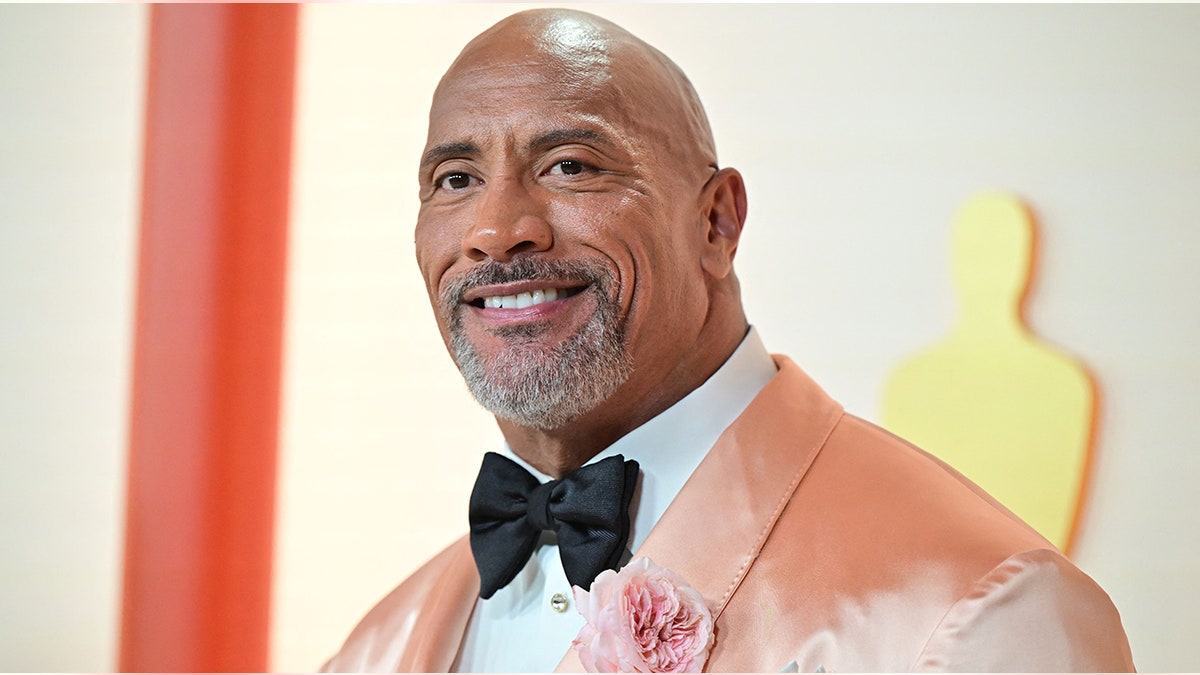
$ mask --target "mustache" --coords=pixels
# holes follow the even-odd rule
[[[584,285],[594,285],[604,293],[613,282],[609,270],[601,264],[583,261],[548,260],[531,257],[521,257],[505,262],[489,259],[446,284],[440,297],[442,306],[452,311],[462,303],[467,292],[478,286],[509,283],[528,280],[561,281],[566,280]]]

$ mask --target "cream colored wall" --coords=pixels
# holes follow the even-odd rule
[[[107,671],[116,668],[129,368],[131,348],[146,7],[134,5],[80,6],[0,5],[0,515],[0,671]]]
[[[875,418],[882,382],[894,363],[940,336],[954,316],[945,258],[950,217],[964,196],[985,186],[1012,189],[1032,202],[1042,222],[1041,266],[1029,312],[1036,330],[1091,364],[1103,395],[1094,487],[1076,557],[1115,597],[1142,670],[1194,670],[1200,662],[1193,629],[1200,624],[1200,498],[1196,497],[1200,323],[1197,319],[1200,165],[1199,8],[1116,6],[769,7],[588,5],[658,44],[691,74],[709,108],[725,162],[743,169],[751,191],[751,217],[738,262],[749,310],[773,350],[790,353],[853,411]],[[467,38],[519,6],[327,6],[304,8],[273,666],[285,670],[311,669],[333,650],[359,616],[409,570],[465,529],[465,499],[481,451],[499,442],[490,420],[469,401],[439,343],[411,257],[415,161],[422,143],[425,111],[435,80]],[[1,6],[0,13],[0,313],[0,551],[0,670],[98,671],[115,668],[123,482],[146,10],[140,6]]]
[[[768,6],[588,5],[658,45],[691,74],[710,112],[724,162],[743,169],[750,191],[750,218],[738,259],[748,311],[772,350],[789,353],[853,411],[874,419],[888,369],[947,330],[954,313],[947,258],[951,215],[966,196],[985,187],[1010,189],[1030,201],[1042,224],[1041,259],[1029,317],[1038,333],[1089,363],[1103,392],[1093,489],[1076,558],[1111,593],[1125,619],[1138,664],[1145,670],[1190,670],[1200,665],[1194,630],[1200,619],[1200,499],[1197,495],[1200,388],[1199,271],[1200,99],[1200,8],[1185,6]],[[499,440],[489,421],[469,400],[440,344],[412,258],[416,160],[422,147],[426,106],[437,78],[468,38],[518,6],[312,6],[303,15],[279,542],[273,665],[286,671],[313,668],[329,655],[364,611],[416,565],[465,530],[465,501],[480,454]]]

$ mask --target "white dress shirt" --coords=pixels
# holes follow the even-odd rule
[[[778,370],[753,326],[735,352],[707,381],[671,407],[623,437],[591,460],[588,464],[619,454],[639,462],[641,478],[632,502],[629,550],[635,552],[720,435],[741,413]],[[585,622],[575,609],[571,587],[562,568],[553,534],[544,533],[538,549],[512,582],[486,600],[478,599],[453,670],[459,672],[553,672]],[[504,453],[544,482],[551,478],[535,470],[505,447]]]

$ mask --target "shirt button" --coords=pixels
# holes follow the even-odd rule
[[[568,599],[563,593],[555,593],[550,599],[550,606],[555,612],[562,613],[568,609]]]

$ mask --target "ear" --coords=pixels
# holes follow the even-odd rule
[[[702,194],[707,240],[701,259],[702,266],[713,278],[722,279],[730,274],[737,246],[747,213],[747,199],[742,177],[736,169],[726,168],[717,171],[706,184]]]

